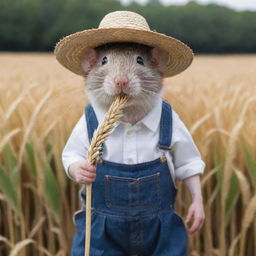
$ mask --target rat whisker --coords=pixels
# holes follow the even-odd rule
[[[103,92],[103,89],[101,88],[94,88],[93,91],[99,92]]]
[[[145,93],[152,94],[156,94],[159,92],[157,91],[151,90],[147,90],[142,88],[141,91]]]

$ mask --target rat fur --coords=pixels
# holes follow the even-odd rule
[[[88,98],[91,102],[95,101],[107,111],[116,96],[120,94],[125,94],[130,97],[123,111],[122,121],[134,124],[140,120],[152,109],[157,98],[161,97],[162,83],[162,73],[166,64],[167,55],[160,49],[134,43],[110,43],[94,48],[86,48],[84,58],[82,64],[84,70],[86,74],[86,85],[85,87]]]

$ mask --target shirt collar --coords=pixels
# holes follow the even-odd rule
[[[155,105],[144,118],[139,121],[138,124],[141,123],[145,126],[150,130],[154,132],[155,131],[156,131],[159,125],[161,114],[162,104],[162,100],[160,97],[156,100]]]
[[[147,127],[150,130],[154,132],[155,131],[156,131],[160,122],[162,107],[162,98],[160,97],[158,97],[155,102],[155,106],[150,110],[146,116],[135,124],[135,126],[138,126],[140,123]],[[106,110],[99,105],[98,105],[95,101],[91,103],[96,115],[99,124],[102,122],[104,117],[106,113]],[[121,124],[121,123],[126,124],[126,123],[121,121],[117,121],[115,126],[117,126]]]

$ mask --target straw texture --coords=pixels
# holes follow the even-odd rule
[[[65,67],[75,73],[82,76],[86,76],[86,74],[82,68],[81,63],[84,57],[84,49],[90,47],[94,48],[101,45],[112,42],[130,42],[142,44],[163,49],[168,55],[168,60],[166,68],[163,74],[164,77],[174,76],[180,73],[189,67],[193,59],[193,51],[185,44],[179,40],[169,36],[150,30],[149,26],[144,17],[136,13],[128,11],[118,11],[107,14],[101,21],[97,29],[91,29],[78,32],[65,37],[56,44],[54,54],[56,55],[56,59]]]
[[[87,152],[87,159],[88,163],[94,165],[96,164],[100,149],[102,144],[107,138],[111,132],[116,122],[122,115],[122,110],[128,100],[128,96],[118,96],[112,104],[109,109],[102,122],[95,131],[92,139],[91,143]],[[92,184],[87,184],[86,187],[86,231],[85,238],[86,236],[85,243],[85,256],[89,256],[90,248],[91,226],[91,196]]]

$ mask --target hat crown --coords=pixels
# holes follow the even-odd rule
[[[148,24],[144,17],[134,12],[126,11],[116,11],[108,14],[104,16],[99,25],[99,28],[129,28],[149,31],[150,29]]]

